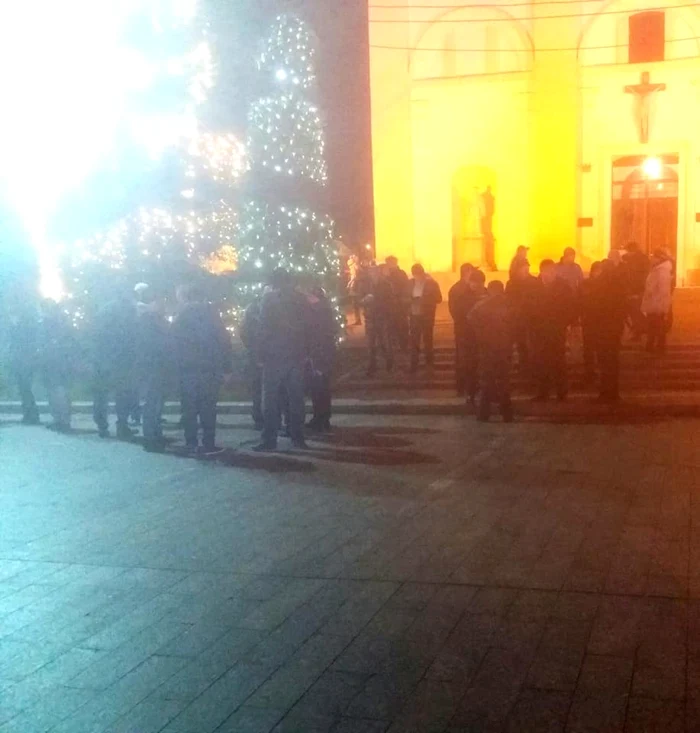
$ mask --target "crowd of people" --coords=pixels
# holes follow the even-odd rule
[[[270,282],[261,295],[247,308],[242,325],[241,337],[248,354],[248,373],[253,399],[253,418],[256,428],[261,431],[261,442],[253,449],[257,451],[274,451],[281,427],[296,448],[306,448],[304,429],[315,432],[328,432],[331,426],[331,384],[335,358],[337,329],[332,304],[321,287],[314,287],[307,291],[298,287],[288,272],[281,269],[273,272]],[[305,394],[308,390],[313,406],[313,418],[305,425]]]
[[[585,384],[599,383],[599,401],[613,403],[619,400],[620,349],[626,326],[634,339],[646,334],[648,351],[663,354],[671,321],[675,265],[666,252],[657,249],[650,258],[633,242],[624,252],[614,249],[606,260],[593,263],[587,278],[577,261],[575,249],[566,247],[559,263],[547,258],[540,263],[537,277],[532,274],[526,246],[519,247],[510,265],[508,281],[488,280],[481,270],[467,263],[461,267],[459,280],[450,290],[447,303],[453,320],[456,352],[456,389],[476,410],[479,420],[488,420],[494,403],[499,405],[504,420],[513,420],[510,392],[510,368],[516,356],[518,369],[535,385],[534,401],[546,401],[552,394],[564,401],[568,393],[567,345],[574,333],[582,333]],[[438,285],[418,263],[411,268],[412,279],[399,266],[395,257],[389,257],[384,264],[372,265],[356,274],[351,292],[364,312],[369,359],[367,375],[375,375],[380,355],[388,373],[394,369],[397,349],[410,352],[409,371],[415,373],[422,350],[429,369],[433,364],[433,335],[436,307],[443,299]]]
[[[178,287],[176,312],[167,314],[165,303],[146,283],[139,283],[132,291],[103,306],[91,324],[87,348],[78,343],[76,332],[62,307],[49,300],[36,307],[23,300],[11,309],[8,334],[9,364],[20,394],[24,424],[40,424],[40,416],[32,389],[37,376],[45,382],[52,422],[46,427],[59,432],[71,431],[71,386],[88,363],[93,397],[93,418],[101,438],[110,438],[108,400],[114,398],[117,439],[131,441],[137,436],[133,425],[141,422],[144,450],[164,453],[167,444],[163,432],[165,398],[179,392],[186,453],[211,457],[223,451],[216,443],[217,404],[223,384],[230,379],[234,369],[232,341],[219,313],[194,286]],[[274,272],[264,292],[248,309],[243,326],[243,338],[247,348],[254,395],[254,420],[263,437],[254,450],[275,450],[282,416],[293,446],[304,449],[305,389],[311,392],[315,415],[306,429],[323,431],[330,427],[331,407],[330,387],[336,340],[335,318],[331,304],[322,289],[301,290],[285,270]]]
[[[417,263],[411,269],[411,279],[400,267],[396,257],[389,256],[385,263],[364,268],[356,275],[351,287],[353,296],[360,308],[364,310],[366,336],[369,354],[368,376],[373,376],[377,372],[379,354],[383,358],[387,373],[393,370],[396,350],[410,352],[410,371],[416,372],[422,350],[427,365],[432,365],[434,358],[433,344],[436,309],[443,299],[439,284]]]
[[[514,419],[510,391],[511,366],[516,355],[518,369],[536,386],[534,400],[567,399],[567,338],[580,329],[583,345],[584,379],[590,385],[598,379],[600,401],[613,403],[619,400],[620,348],[626,326],[634,339],[646,334],[648,351],[663,354],[672,316],[674,262],[660,249],[649,258],[634,244],[624,252],[612,251],[606,260],[593,263],[586,278],[571,247],[566,249],[560,261],[542,260],[537,277],[531,274],[527,248],[520,246],[512,262],[507,283],[488,279],[480,269],[466,263],[447,297],[456,345],[456,389],[475,409],[479,420],[488,420],[495,403],[506,421]],[[33,379],[41,374],[47,391],[54,431],[71,430],[71,386],[82,366],[90,364],[94,420],[101,438],[110,437],[108,399],[114,398],[117,439],[134,440],[133,422],[141,422],[145,450],[164,452],[163,414],[166,397],[179,390],[186,452],[213,456],[222,451],[216,444],[217,404],[223,384],[233,375],[232,339],[217,310],[192,285],[177,289],[177,310],[168,315],[164,301],[144,282],[131,292],[105,305],[91,324],[89,349],[85,350],[62,307],[48,300],[37,309],[25,301],[12,310],[9,332],[9,363],[20,394],[24,423],[39,424],[39,413],[33,393]],[[321,287],[302,288],[286,270],[279,269],[244,314],[240,336],[247,353],[247,377],[253,400],[253,420],[262,437],[254,451],[275,451],[281,430],[295,448],[306,448],[305,431],[324,432],[330,430],[332,377],[335,363],[337,330],[334,308]],[[395,257],[357,272],[351,291],[364,315],[369,359],[366,374],[373,377],[381,364],[389,374],[396,368],[396,352],[407,352],[410,372],[416,373],[422,353],[427,368],[433,367],[435,316],[443,295],[437,282],[417,263],[405,274]],[[311,395],[313,418],[305,424],[305,394]]]

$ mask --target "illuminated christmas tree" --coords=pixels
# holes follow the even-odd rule
[[[275,268],[282,267],[323,284],[328,289],[335,290],[339,272],[339,259],[333,240],[333,223],[329,215],[315,211],[326,183],[325,138],[322,119],[316,101],[317,94],[314,67],[316,52],[315,40],[307,25],[295,16],[279,16],[258,60],[259,77],[265,93],[250,107],[247,147],[251,168],[246,185],[250,196],[239,215],[238,264],[245,292],[257,291],[265,279]]]

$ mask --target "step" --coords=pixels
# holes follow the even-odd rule
[[[417,380],[413,382],[369,383],[345,383],[338,386],[336,390],[337,394],[360,394],[403,391],[409,393],[422,390],[428,390],[438,392],[454,392],[454,382],[438,382],[427,380]],[[639,380],[628,380],[621,378],[620,382],[622,390],[639,391],[657,390],[662,391],[695,391],[700,390],[700,376],[695,379]],[[524,381],[520,382],[514,381],[511,386],[514,391],[532,391],[534,383]]]
[[[645,374],[686,371],[690,373],[696,372],[700,373],[700,360],[685,360],[667,359],[659,360],[626,358],[622,358],[621,363],[621,371],[639,371]],[[433,373],[440,374],[454,371],[456,367],[455,360],[451,361],[438,362],[433,365]],[[583,370],[583,365],[579,358],[567,365],[570,370]]]

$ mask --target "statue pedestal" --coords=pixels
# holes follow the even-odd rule
[[[457,241],[457,246],[454,259],[454,270],[458,272],[461,265],[467,263],[477,266],[481,266],[483,258],[483,237],[465,237]]]

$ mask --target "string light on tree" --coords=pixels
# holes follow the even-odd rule
[[[214,208],[198,212],[194,210],[175,215],[164,209],[142,209],[118,222],[107,230],[91,238],[75,242],[64,249],[63,270],[66,289],[66,307],[76,326],[80,325],[86,314],[95,310],[94,294],[112,290],[116,283],[126,283],[145,279],[154,284],[160,283],[163,292],[167,292],[177,280],[201,269],[217,274],[234,270],[238,261],[234,252],[237,232],[237,219],[235,210],[224,201],[219,201]]]
[[[268,273],[281,266],[293,272],[318,278],[330,288],[339,271],[339,259],[333,239],[333,221],[328,215],[319,215],[308,209],[296,207],[275,206],[262,202],[251,201],[245,204],[241,213],[240,220],[247,223],[240,230],[238,248],[239,262],[247,264],[250,270]]]
[[[315,39],[308,26],[297,17],[284,15],[277,18],[258,61],[262,84],[266,86],[265,94],[251,106],[248,119],[249,125],[247,145],[251,166],[249,182],[258,195],[247,202],[241,210],[238,241],[239,271],[248,277],[247,296],[259,291],[261,282],[276,268],[284,267],[307,279],[322,283],[327,289],[336,290],[339,273],[339,259],[334,240],[332,219],[327,214],[314,211],[314,205],[327,180],[323,121],[316,102],[314,63],[316,52]]]
[[[278,17],[276,23],[258,60],[258,67],[265,76],[285,84],[291,88],[297,87],[303,90],[311,89],[316,80],[314,68],[314,62],[316,55],[316,41],[307,24],[297,17],[288,15]]]
[[[235,209],[219,196],[212,202],[206,199],[203,205],[195,200],[196,187],[188,187],[180,192],[182,204],[177,211],[165,207],[141,208],[94,236],[77,241],[65,248],[61,259],[67,297],[73,300],[76,309],[85,292],[84,282],[96,282],[100,270],[138,273],[159,263],[166,266],[181,263],[219,273],[232,271],[237,266],[237,257],[233,252],[236,246],[237,218]],[[194,137],[183,151],[185,179],[198,186],[208,180],[234,187],[247,167],[246,148],[235,135],[203,133]],[[88,304],[81,305],[81,311],[88,310]]]
[[[190,158],[187,170],[187,177],[195,178],[203,175],[218,182],[233,183],[239,179],[248,168],[248,161],[245,146],[235,135],[229,133],[225,134],[203,133],[193,138],[189,145],[188,151]]]
[[[260,100],[251,111],[249,122],[258,132],[250,134],[249,147],[251,156],[261,166],[278,173],[305,178],[323,184],[327,179],[327,167],[325,157],[325,139],[321,119],[316,106],[295,94],[285,94]]]

